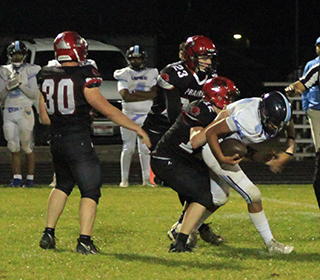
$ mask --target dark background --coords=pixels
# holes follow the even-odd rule
[[[66,30],[74,30],[86,38],[102,39],[108,42],[108,36],[125,35],[153,36],[156,40],[156,58],[153,66],[161,69],[167,64],[178,60],[178,45],[188,37],[193,35],[202,34],[211,38],[219,51],[219,61],[218,74],[232,78],[240,89],[243,96],[260,96],[263,92],[262,82],[269,81],[284,81],[295,80],[300,74],[293,75],[294,71],[303,68],[306,62],[316,56],[314,45],[316,38],[320,36],[320,6],[318,1],[312,0],[287,0],[251,1],[241,0],[225,1],[178,0],[102,1],[95,0],[89,1],[14,1],[2,1],[0,13],[0,36],[3,41],[28,37],[54,37],[59,33]],[[241,33],[244,39],[237,41],[231,36],[235,33]]]

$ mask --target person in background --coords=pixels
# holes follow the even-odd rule
[[[147,52],[139,45],[134,45],[129,48],[126,53],[126,57],[128,62],[128,66],[122,69],[116,70],[114,73],[114,77],[118,82],[118,90],[122,98],[122,112],[138,125],[142,126],[152,105],[153,99],[156,95],[156,88],[157,78],[159,74],[157,68],[150,68],[146,67],[147,59]],[[144,145],[134,131],[121,127],[121,133],[123,145],[120,162],[121,164],[121,178],[120,187],[129,187],[129,174],[132,157],[135,151],[136,143],[138,144],[138,149],[143,181],[142,185],[149,186],[154,186],[150,181],[150,158],[148,146]]]
[[[307,63],[304,69],[303,76],[299,80],[292,84],[288,86],[285,90],[289,96],[294,96],[301,95],[302,101],[302,106],[304,111],[306,111],[310,125],[313,140],[315,148],[316,155],[315,160],[315,170],[314,177],[313,186],[319,209],[320,209],[320,94],[319,89],[320,53],[320,36],[315,43],[316,52],[318,56],[312,60]]]
[[[143,143],[150,147],[150,141],[145,131],[138,125],[132,121],[104,98],[99,89],[102,80],[97,69],[91,65],[83,65],[87,52],[84,39],[78,33],[71,31],[66,31],[57,35],[54,41],[54,49],[56,58],[62,67],[44,67],[37,75],[39,87],[45,102],[39,102],[39,112],[45,115],[40,118],[45,121],[49,114],[51,135],[50,149],[57,181],[57,185],[51,192],[48,203],[46,226],[39,244],[42,249],[52,249],[56,248],[55,237],[55,229],[58,221],[65,207],[67,200],[76,184],[81,194],[79,213],[80,235],[77,241],[76,251],[82,254],[97,254],[98,251],[91,238],[96,214],[96,210],[101,194],[101,187],[102,183],[100,162],[91,140],[90,127],[92,120],[90,113],[93,107],[116,123],[134,131],[140,136]]]
[[[35,122],[34,113],[32,107],[33,104],[38,101],[39,95],[39,90],[37,85],[36,74],[40,71],[41,67],[37,65],[26,63],[26,59],[28,52],[26,45],[21,41],[13,41],[7,48],[7,55],[9,59],[9,64],[0,67],[0,97],[3,108],[3,129],[8,148],[11,153],[11,163],[13,174],[13,178],[7,187],[30,187],[34,186],[35,157],[33,149],[33,130]],[[27,174],[25,182],[22,177],[20,148],[23,150],[26,156]]]

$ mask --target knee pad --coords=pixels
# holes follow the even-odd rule
[[[23,144],[22,142],[21,147],[21,149],[27,154],[31,154],[33,151],[30,146],[29,144]]]
[[[247,201],[248,204],[253,203],[260,202],[261,200],[261,193],[259,189],[253,184],[251,185],[247,188],[246,189],[246,193],[249,197],[251,201],[252,202],[249,202]]]
[[[12,153],[15,153],[20,151],[20,145],[13,141],[8,141],[7,146],[8,150]]]

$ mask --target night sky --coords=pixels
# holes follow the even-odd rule
[[[55,37],[59,32],[67,30],[74,30],[86,38],[110,35],[110,36],[127,34],[157,36],[158,64],[153,66],[161,68],[177,59],[177,51],[179,43],[183,41],[189,36],[200,34],[210,37],[218,48],[220,61],[218,72],[233,79],[246,90],[251,87],[259,88],[252,85],[263,80],[284,80],[298,66],[303,67],[306,62],[316,56],[314,45],[316,38],[320,36],[320,9],[319,1],[313,0],[290,0],[248,1],[244,0],[222,1],[181,0],[115,1],[63,1],[14,1],[2,1],[0,13],[0,35],[3,39],[7,37],[32,36]],[[246,40],[236,41],[231,37],[235,33],[241,33]]]

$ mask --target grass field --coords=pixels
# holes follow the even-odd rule
[[[125,189],[114,186],[103,186],[93,237],[101,252],[97,255],[84,256],[75,252],[76,242],[78,235],[78,216],[79,192],[76,188],[70,197],[56,230],[57,246],[55,250],[43,250],[38,246],[45,224],[47,200],[51,189],[46,187],[26,189],[0,188],[0,246],[1,250],[0,265],[0,279],[143,279],[315,279],[319,279],[320,239],[319,213],[311,185],[261,185],[264,208],[275,237],[279,241],[295,245],[295,251],[289,255],[278,255],[270,256],[266,251],[262,240],[249,219],[244,200],[232,190],[229,203],[220,209],[210,219],[211,225],[216,232],[225,236],[227,243],[219,247],[212,246],[200,240],[194,253],[175,254],[167,252],[170,242],[166,235],[167,231],[179,216],[181,208],[176,195],[171,189],[135,186]]]

